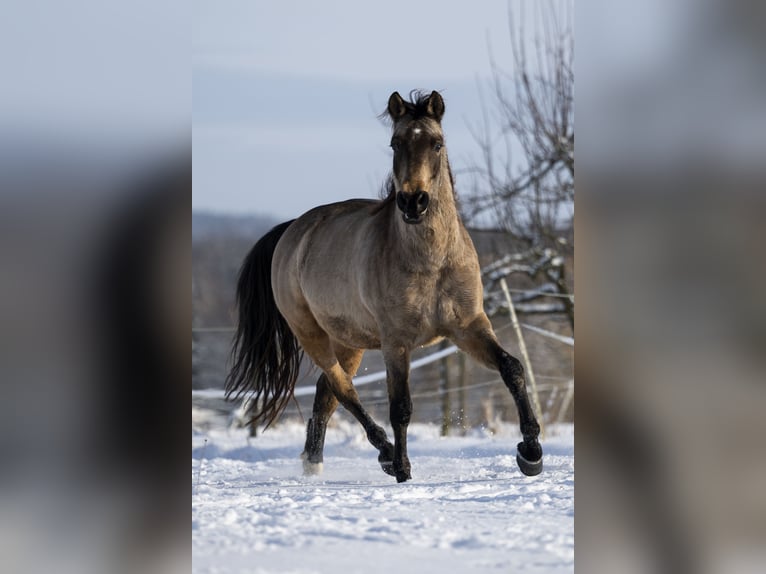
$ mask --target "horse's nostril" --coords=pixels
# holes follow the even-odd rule
[[[429,203],[429,194],[423,191],[418,191],[413,193],[399,192],[396,195],[396,205],[409,220],[413,221],[417,220],[426,213]]]
[[[407,200],[404,194],[400,192],[396,194],[396,203],[398,207],[402,212],[406,211],[407,205]]]
[[[418,211],[422,212],[428,207],[429,201],[429,197],[428,193],[422,191],[418,191],[416,198],[416,204]]]

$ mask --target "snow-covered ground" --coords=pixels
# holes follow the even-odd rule
[[[244,431],[207,430],[192,435],[192,519],[193,571],[197,573],[339,573],[350,574],[516,572],[572,572],[574,552],[574,492],[573,425],[562,425],[547,431],[543,474],[525,478],[517,468],[514,455],[519,432],[510,425],[501,427],[495,436],[477,428],[465,437],[440,437],[436,425],[410,425],[409,448],[413,480],[399,485],[379,468],[376,451],[367,443],[360,426],[341,420],[327,432],[323,475],[304,477],[299,457],[305,437],[303,424],[285,423],[249,440]]]

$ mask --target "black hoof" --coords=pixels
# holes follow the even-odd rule
[[[532,448],[528,447],[523,443],[519,443],[517,447],[517,454],[516,459],[519,467],[523,474],[527,476],[535,476],[541,473],[543,468],[542,455],[542,450],[539,446],[539,444]],[[532,458],[535,454],[537,458]]]
[[[400,471],[395,474],[397,482],[400,483],[404,482],[411,479],[411,475],[410,472],[408,472]]]
[[[393,462],[391,461],[379,461],[382,469],[385,473],[392,476],[396,476],[396,473],[393,467]]]
[[[378,457],[379,462],[383,471],[387,474],[392,476],[396,476],[396,473],[393,467],[394,449],[392,444],[388,443],[381,451]]]

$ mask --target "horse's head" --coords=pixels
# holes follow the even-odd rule
[[[393,123],[393,134],[390,145],[394,152],[393,163],[393,179],[396,196],[396,203],[406,223],[415,224],[422,222],[435,195],[444,187],[442,179],[449,176],[441,122],[445,108],[443,99],[438,92],[434,91],[429,95],[414,94],[413,101],[406,101],[395,91],[389,98],[387,112]]]

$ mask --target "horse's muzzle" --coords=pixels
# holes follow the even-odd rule
[[[429,194],[424,191],[418,191],[414,193],[397,192],[396,197],[396,202],[397,206],[402,213],[404,222],[410,224],[414,224],[421,223],[427,211],[429,203]]]

